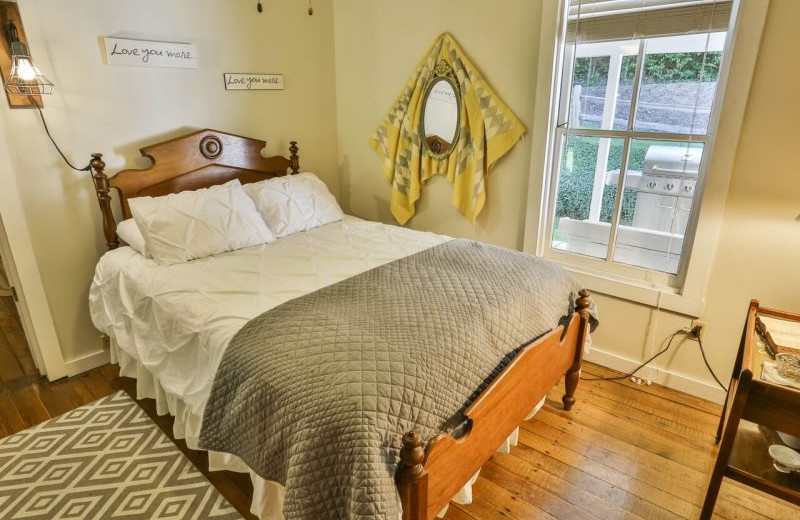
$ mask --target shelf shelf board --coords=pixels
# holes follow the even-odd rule
[[[796,504],[800,504],[800,473],[796,472],[789,474],[778,472],[773,465],[773,461],[768,452],[769,445],[783,443],[775,431],[767,427],[746,421],[742,421],[737,432],[725,475],[742,483],[772,494]]]

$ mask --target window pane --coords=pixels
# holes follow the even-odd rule
[[[599,258],[607,258],[610,233],[610,221],[603,221],[604,204],[606,183],[613,182],[613,169],[619,170],[621,159],[623,139],[617,139],[577,136],[569,136],[565,141],[562,151],[559,170],[558,186],[552,244],[553,248]]]
[[[577,45],[571,86],[572,98],[570,110],[570,128],[582,128],[627,130],[632,94],[632,88],[639,45],[638,41],[626,41],[583,44]]]
[[[643,140],[633,139],[631,143],[626,180],[626,196],[623,202],[623,213],[616,239],[614,261],[669,273],[676,274],[679,266],[684,237],[694,201],[698,174],[703,152],[703,144],[658,140]]]
[[[715,94],[725,38],[725,33],[704,34],[647,39],[644,62],[644,67],[637,106],[635,130],[642,131],[688,134],[707,134],[710,115]]]
[[[609,171],[606,176],[600,215],[600,221],[609,223],[612,222],[614,213],[621,161],[623,150],[623,139],[616,139],[611,142],[608,166]],[[623,197],[620,224],[629,225],[632,223],[633,212],[637,190],[631,187],[630,180],[627,181]]]

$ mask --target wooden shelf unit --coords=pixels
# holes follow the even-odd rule
[[[775,430],[800,437],[800,389],[775,384],[761,379],[762,363],[772,359],[756,345],[756,319],[759,315],[800,322],[800,315],[762,307],[757,300],[752,300],[749,307],[741,341],[717,433],[717,441],[720,446],[701,514],[700,520],[709,520],[712,516],[722,479],[727,477],[787,501],[800,505],[800,473],[783,474],[775,470],[767,448],[772,444],[782,444]]]

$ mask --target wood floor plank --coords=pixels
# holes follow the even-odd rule
[[[594,466],[588,461],[579,457],[571,457],[568,451],[549,441],[523,429],[520,434],[520,442],[519,449],[515,450],[515,455],[530,463],[579,487],[620,508],[643,518],[673,520],[695,518],[699,513],[699,509],[673,495],[666,495],[659,505],[636,494],[643,491],[635,486],[635,480],[625,474],[598,465]]]
[[[705,453],[705,448],[714,441],[715,427],[707,431],[698,430],[692,426],[673,421],[668,421],[656,415],[651,411],[629,406],[595,393],[589,387],[581,396],[582,403],[590,405],[581,407],[581,411],[586,410],[599,413],[611,414],[624,419],[641,434],[646,434],[666,445],[693,448],[698,448]]]
[[[46,421],[52,418],[47,409],[40,399],[35,387],[27,387],[12,394],[12,398],[20,415],[29,426],[35,425]]]
[[[522,428],[537,432],[536,425],[542,425],[568,434],[587,443],[582,448],[582,453],[597,460],[609,460],[629,471],[643,471],[645,467],[653,470],[647,474],[655,476],[659,472],[671,482],[695,487],[701,485],[707,473],[702,470],[697,470],[665,457],[660,453],[632,443],[612,425],[610,433],[575,420],[574,418],[560,411],[545,407],[537,415],[534,421],[523,423]]]
[[[713,465],[713,456],[706,450],[697,445],[683,440],[671,435],[645,421],[638,421],[631,418],[629,413],[623,410],[608,410],[584,399],[578,401],[573,409],[569,412],[553,408],[552,412],[592,429],[599,431],[632,445],[641,447],[664,458],[703,472],[709,471]],[[555,390],[550,397],[559,393]]]
[[[624,490],[660,507],[667,509],[688,520],[692,520],[699,515],[702,496],[691,501],[692,495],[702,483],[702,478],[695,479],[695,483],[686,485],[672,484],[673,479],[667,479],[662,483],[663,474],[658,470],[610,452],[569,434],[556,429],[541,421],[530,421],[520,432],[520,443],[548,455],[565,464],[587,473],[600,480]]]
[[[497,454],[493,459],[496,464],[513,473],[524,476],[527,480],[587,513],[592,515],[602,520],[639,520],[645,518],[619,507],[614,503],[591,493],[587,490],[568,481],[555,474],[548,472],[524,459],[520,450],[514,450],[510,455]]]
[[[452,503],[448,509],[455,509],[463,511],[475,519],[486,520],[506,520],[513,519],[522,520],[510,514],[505,507],[499,507],[489,502],[481,497],[475,497],[470,505],[463,505]],[[449,518],[447,515],[445,518]]]
[[[628,382],[580,382],[576,405],[570,413],[561,410],[562,383],[551,392],[546,405],[534,419],[521,425],[520,444],[507,455],[496,455],[484,466],[473,488],[473,505],[451,505],[445,518],[449,520],[585,520],[611,519],[636,520],[692,520],[697,518],[717,449],[713,443],[719,406],[655,385],[641,386]],[[39,377],[25,376],[7,384],[0,380],[0,436],[11,434],[121,389],[134,396],[137,387],[134,380],[119,376],[118,366],[109,365],[52,384]],[[732,481],[724,480],[714,516],[715,520],[778,520],[800,518],[799,508]],[[153,399],[136,401],[158,425],[247,520],[256,518],[249,514],[252,486],[248,474],[208,471],[207,453],[193,450],[172,435],[173,417],[157,415]],[[585,373],[607,376],[614,372],[587,363]]]
[[[2,422],[4,426],[5,435],[9,435],[26,429],[29,425],[20,414],[9,394],[5,393],[0,396],[0,422]]]
[[[516,495],[483,477],[479,477],[473,487],[473,492],[475,496],[479,496],[494,506],[515,518],[523,520],[556,520],[556,518],[532,504],[521,499]]]
[[[0,334],[6,341],[11,351],[16,358],[24,374],[31,376],[36,376],[40,375],[39,370],[37,369],[28,345],[27,340],[15,307],[9,307],[7,304],[0,306]]]
[[[66,380],[50,383],[44,381],[35,387],[41,401],[43,403],[51,417],[55,417],[61,415],[82,405],[80,399],[71,386],[66,384]]]
[[[8,342],[4,335],[0,334],[0,380],[4,383],[8,384],[25,377],[24,372]]]
[[[704,436],[710,430],[714,430],[718,424],[719,412],[713,413],[686,406],[674,401],[666,399],[656,394],[640,391],[620,391],[617,384],[609,382],[599,382],[594,384],[587,384],[582,390],[588,391],[593,395],[610,400],[618,404],[654,414],[671,425],[683,427],[690,427],[695,430],[699,430]],[[682,421],[673,421],[677,414],[681,415]]]
[[[647,484],[647,489],[637,489],[636,493],[655,502],[659,490],[670,495],[678,496],[698,506],[702,504],[708,482],[709,473],[692,469],[651,452],[579,424],[563,417],[549,408],[544,408],[535,419],[522,424],[522,431],[543,432],[549,438],[557,438],[560,444],[570,443],[575,446],[576,450],[590,460],[618,468],[623,472],[630,475],[636,475]],[[766,513],[766,517],[771,518],[771,514],[784,513],[784,504],[779,502],[771,504],[762,500],[748,501],[748,494],[753,492],[748,489],[748,493],[734,493],[719,501],[716,509],[721,518],[732,519],[745,517],[754,518],[750,513],[740,511],[741,507],[757,513]],[[662,505],[669,500],[669,496],[660,498],[658,503]],[[591,466],[580,464],[582,470]],[[524,432],[520,436],[526,438]],[[795,509],[791,505],[789,510]]]
[[[627,378],[623,380],[609,382],[609,383],[621,385],[637,392],[645,393],[653,395],[669,401],[675,402],[684,407],[691,408],[718,416],[721,412],[721,405],[700,398],[686,393],[664,387],[658,384],[648,385],[640,385]],[[604,367],[591,363],[584,363],[582,374],[588,377],[617,377],[623,374],[621,372]]]
[[[533,483],[528,475],[520,475],[502,466],[498,465],[495,456],[488,463],[483,466],[481,473],[485,478],[508,490],[520,498],[559,519],[592,520],[597,520],[597,517],[581,509],[570,502],[566,501]]]
[[[81,374],[78,376],[81,380],[88,388],[97,399],[107,396],[117,391],[106,378],[105,378],[100,370],[94,370]]]
[[[449,508],[445,517],[446,520],[482,520],[477,518],[468,513],[468,508],[465,509],[463,506],[453,505],[455,506]]]
[[[66,379],[65,385],[69,386],[74,394],[79,407],[91,403],[97,399],[94,395],[82,380],[78,377],[71,377]]]

